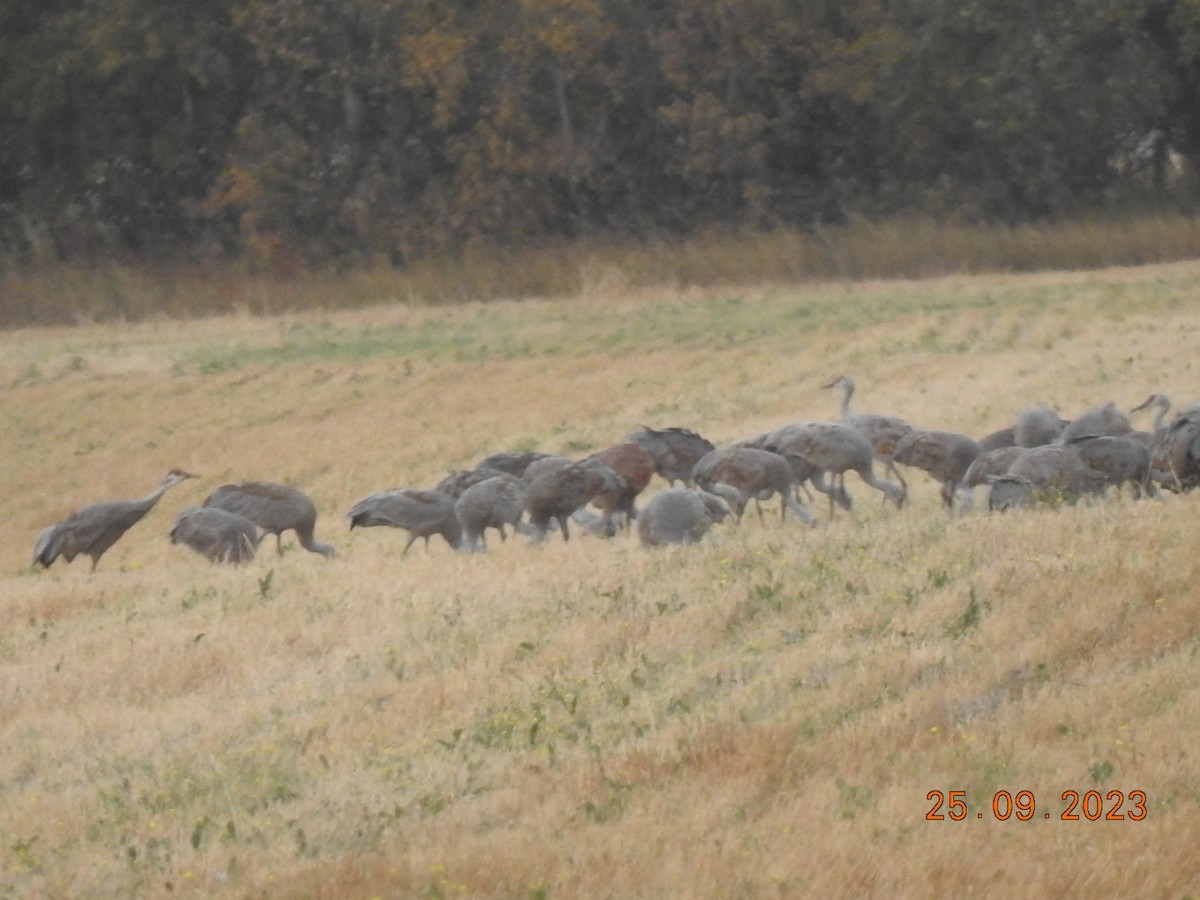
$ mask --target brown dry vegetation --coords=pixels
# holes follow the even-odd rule
[[[817,387],[842,371],[857,377],[856,407],[977,436],[1004,425],[1027,403],[1054,403],[1066,416],[1110,399],[1127,409],[1158,389],[1185,403],[1199,399],[1200,263],[1095,272],[678,292],[593,289],[578,298],[433,309],[392,303],[354,311],[19,330],[0,336],[5,499],[0,554],[0,895],[18,897],[194,896],[353,897],[1189,896],[1200,890],[1195,841],[1200,813],[1200,618],[1195,495],[1008,513],[947,516],[926,476],[912,472],[913,504],[896,512],[850,476],[856,511],[812,530],[772,519],[718,527],[696,547],[646,552],[632,538],[494,542],[488,555],[456,556],[440,541],[398,558],[401,536],[382,528],[347,533],[343,514],[356,499],[384,487],[425,486],[495,450],[530,448],[579,456],[617,441],[637,424],[693,426],[719,442],[799,420],[834,418],[839,398]],[[256,561],[240,569],[215,567],[165,538],[175,512],[228,479],[282,480],[310,492],[320,511],[316,534],[339,549],[333,561],[266,542]],[[172,465],[204,475],[175,489],[88,573],[87,560],[33,572],[28,561],[39,529],[87,501],[144,495]],[[1140,791],[1149,798],[1144,821],[1061,821],[1063,791]],[[998,789],[1037,795],[1034,821],[996,821],[990,803]],[[969,820],[926,822],[930,790],[965,790]]]

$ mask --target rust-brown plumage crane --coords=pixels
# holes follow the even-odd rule
[[[91,557],[93,572],[102,555],[116,543],[126,532],[149,512],[168,489],[184,480],[198,476],[173,467],[151,493],[140,499],[107,501],[82,507],[60,522],[46,528],[35,543],[34,562],[48,567],[61,555],[69,564],[78,554]]]

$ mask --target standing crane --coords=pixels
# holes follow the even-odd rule
[[[818,422],[793,424],[770,433],[763,440],[762,447],[786,456],[795,455],[808,460],[818,469],[841,480],[847,470],[856,471],[864,482],[878,490],[899,509],[906,501],[906,490],[898,485],[875,476],[873,467],[874,453],[871,443],[861,431],[840,423]],[[849,500],[842,485],[831,487],[813,476],[814,487],[830,496],[830,511],[832,516],[834,501],[839,494]]]
[[[1168,426],[1166,416],[1171,406],[1171,400],[1164,394],[1156,392],[1150,394],[1144,402],[1130,410],[1130,414],[1154,408],[1155,414],[1151,432],[1134,431],[1134,433],[1148,445],[1152,445],[1161,435],[1165,434]]]
[[[334,548],[329,544],[315,540],[314,533],[317,514],[314,504],[307,495],[295,488],[268,482],[245,482],[221,486],[204,501],[203,506],[219,508],[242,515],[263,530],[264,535],[275,534],[278,554],[282,555],[281,537],[282,531],[293,530],[302,548],[327,557],[334,557]]]
[[[871,444],[875,457],[884,463],[885,470],[895,477],[903,490],[907,491],[907,485],[893,460],[897,444],[915,429],[912,425],[898,417],[867,413],[854,414],[851,410],[850,403],[856,387],[852,377],[841,375],[821,387],[825,389],[842,388],[843,394],[840,409],[842,423],[855,429],[864,435]]]
[[[101,556],[150,511],[168,489],[186,479],[199,477],[173,467],[153,491],[141,499],[106,501],[82,507],[60,522],[46,528],[37,539],[34,550],[34,562],[48,567],[61,555],[69,564],[77,555],[88,555],[92,560],[93,573]]]

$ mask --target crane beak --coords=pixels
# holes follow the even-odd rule
[[[823,390],[824,389],[829,389],[839,385],[842,380],[842,376],[838,376],[838,377],[827,383],[821,386]]]

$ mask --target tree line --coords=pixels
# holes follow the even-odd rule
[[[714,227],[814,227],[851,218],[917,214],[968,222],[1030,222],[1150,204],[1188,210],[1198,188],[1189,168],[1200,152],[1200,3],[1182,0],[474,0],[0,0],[0,234],[5,262],[95,258],[157,259],[242,257],[277,266],[384,257],[395,263],[479,241],[514,246],[561,237],[677,235]]]

